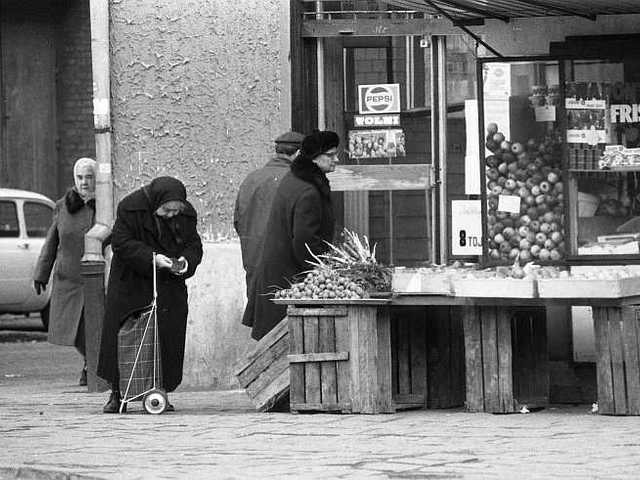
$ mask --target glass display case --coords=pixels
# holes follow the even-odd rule
[[[565,145],[560,89],[561,77],[561,64],[555,59],[524,59],[505,61],[481,61],[478,70],[480,125],[482,129],[480,149],[484,175],[481,184],[483,219],[483,260],[489,264],[499,263],[558,262],[567,259],[566,226],[563,160]]]
[[[478,75],[481,139],[483,230],[483,262],[487,264],[528,263],[640,263],[640,83],[632,80],[640,77],[640,62],[538,57],[534,58],[484,59],[479,61]]]

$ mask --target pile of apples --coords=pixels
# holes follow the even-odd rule
[[[530,139],[525,143],[507,141],[494,122],[487,126],[486,148],[492,153],[485,158],[485,170],[487,186],[488,240],[488,252],[491,259],[503,261],[518,262],[522,265],[534,261],[544,262],[561,260],[565,254],[563,220],[563,185],[561,177],[559,142],[550,136],[541,141]],[[498,211],[500,195],[516,196],[520,198],[520,209],[518,213]]]
[[[367,297],[367,294],[363,287],[353,280],[330,269],[324,268],[320,269],[315,269],[307,273],[303,280],[292,284],[290,288],[278,290],[274,292],[274,298],[279,299],[359,299]]]

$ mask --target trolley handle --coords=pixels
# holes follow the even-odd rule
[[[154,304],[155,304],[157,297],[157,282],[156,261],[156,253],[154,250],[152,259],[153,263],[152,265],[153,273],[153,298]]]

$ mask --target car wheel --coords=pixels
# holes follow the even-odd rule
[[[46,303],[48,304],[41,310],[40,314],[42,323],[44,327],[45,331],[48,331],[49,321],[49,317],[50,303]]]

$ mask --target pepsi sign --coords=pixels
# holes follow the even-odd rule
[[[396,113],[400,113],[400,93],[399,84],[378,84],[374,85],[358,85],[359,114],[375,114]]]

